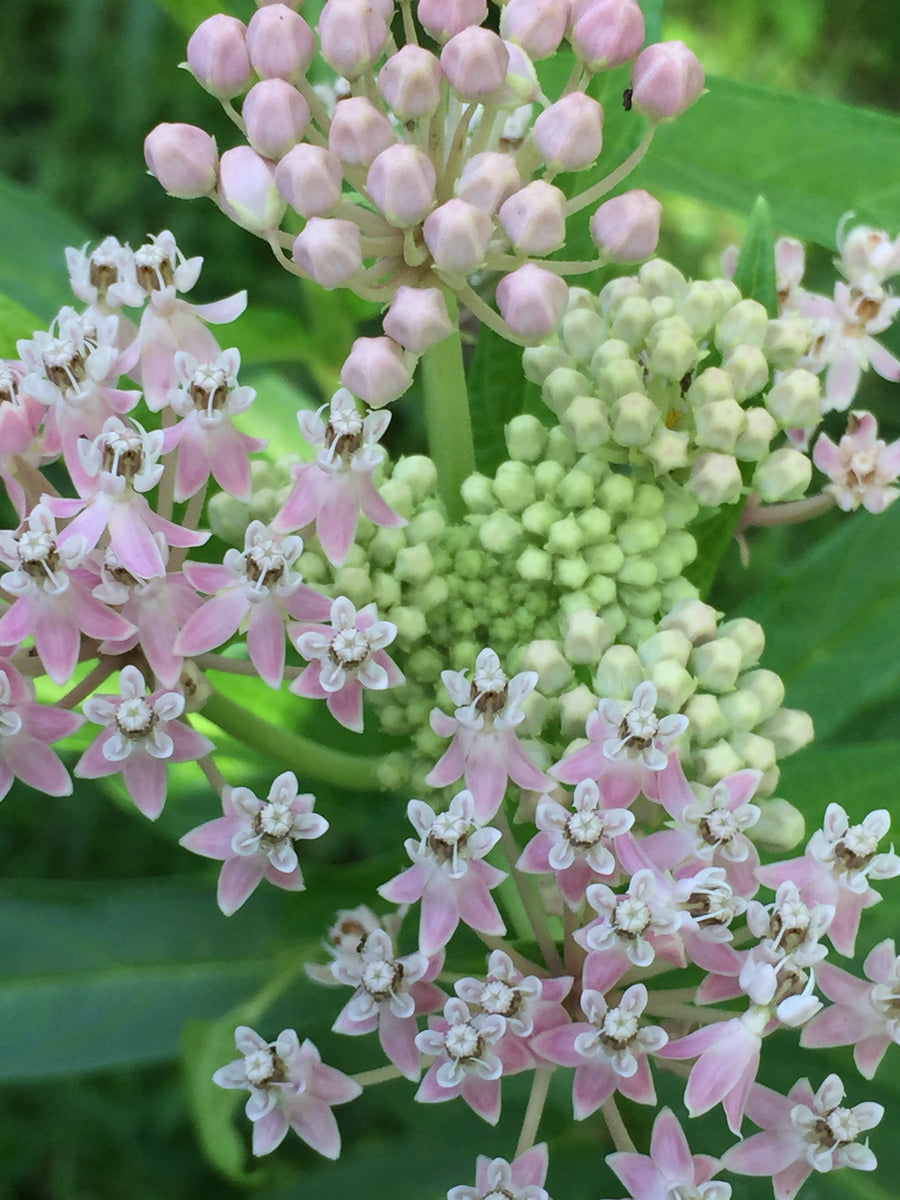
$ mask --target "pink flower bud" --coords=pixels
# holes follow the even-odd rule
[[[246,44],[246,27],[239,19],[218,13],[204,21],[195,31],[188,42],[187,55],[189,68],[202,87],[219,99],[231,99],[244,91],[252,75],[252,70]]]
[[[456,196],[489,214],[495,214],[502,203],[523,185],[513,155],[496,152],[484,152],[473,157],[466,164],[455,188]]]
[[[436,171],[431,161],[424,152],[413,146],[405,144],[396,144],[379,153],[367,174],[366,188],[371,198],[391,225],[407,228],[420,223],[433,205],[436,180]]]
[[[285,211],[286,203],[275,185],[273,167],[248,146],[240,146],[228,150],[222,155],[219,164],[219,178],[218,199],[221,208],[230,218],[243,227],[259,234],[270,232],[277,228]]]
[[[436,265],[439,269],[467,276],[483,263],[493,232],[493,222],[488,214],[463,200],[452,199],[434,210],[426,219],[423,226],[423,237]]]
[[[248,23],[246,39],[250,60],[254,70],[262,79],[277,78],[292,81],[305,74],[315,54],[315,38],[307,22],[284,3],[270,3],[257,11]]]
[[[406,349],[418,355],[423,353],[452,332],[454,327],[448,313],[443,293],[437,288],[421,289],[402,285],[397,290],[383,321],[384,332]]]
[[[558,49],[564,37],[569,16],[568,0],[509,0],[501,12],[500,31],[503,38],[521,46],[532,59],[539,60],[553,55]]]
[[[582,92],[574,92],[561,98],[539,115],[534,124],[534,137],[545,163],[553,170],[579,170],[593,164],[601,153],[604,114],[600,104]]]
[[[370,0],[327,0],[319,19],[318,27],[322,56],[334,70],[348,79],[353,80],[373,66],[388,39],[389,30],[385,19]]]
[[[294,241],[292,252],[295,262],[324,288],[330,289],[346,284],[363,266],[359,229],[354,223],[344,220],[313,217],[309,219],[304,229]]]
[[[302,143],[293,147],[276,165],[274,174],[275,182],[281,194],[292,208],[305,218],[326,216],[340,200],[342,189],[342,171],[340,162],[330,151],[322,147]]]
[[[258,82],[247,94],[242,107],[242,115],[246,126],[247,140],[258,153],[268,158],[279,159],[301,140],[310,118],[309,106],[301,93],[289,83],[279,77]]]
[[[612,262],[627,263],[639,262],[650,257],[654,252],[658,243],[662,210],[662,205],[643,189],[633,189],[602,204],[593,215],[590,222],[590,232],[595,243]]]
[[[484,0],[419,0],[417,8],[417,16],[423,27],[439,42],[443,42],[471,26],[480,26],[487,14],[487,5]]]
[[[440,103],[440,92],[443,75],[438,59],[427,49],[408,43],[384,63],[377,77],[377,85],[381,94],[398,119],[405,122],[433,113]]]
[[[336,105],[329,133],[329,145],[331,150],[344,164],[369,166],[378,155],[395,141],[395,135],[387,118],[365,97],[351,97],[339,101]]]
[[[499,219],[516,252],[527,255],[539,255],[548,254],[562,245],[565,239],[565,217],[566,197],[559,188],[538,179],[530,183],[506,200],[499,210]]]
[[[467,102],[480,101],[490,96],[504,86],[509,62],[509,50],[498,35],[487,29],[476,26],[469,26],[451,38],[441,52],[441,65],[453,91],[459,99]]]
[[[509,58],[503,87],[491,97],[491,101],[505,108],[513,109],[539,101],[543,95],[534,63],[520,46],[512,42],[504,41]],[[524,129],[519,137],[524,135]]]
[[[653,44],[641,52],[634,66],[632,79],[633,105],[654,121],[671,121],[680,115],[697,100],[704,90],[705,77],[702,65],[690,49],[681,40]]]
[[[144,140],[144,155],[148,169],[170,195],[185,199],[196,198],[210,194],[215,189],[218,157],[215,141],[208,133],[192,125],[180,123],[158,124]]]
[[[373,408],[379,408],[395,400],[407,390],[412,381],[412,375],[403,348],[390,337],[365,338],[356,338],[341,371],[341,381],[347,388]]]
[[[613,68],[622,65],[636,56],[644,43],[645,31],[643,15],[636,0],[597,0],[585,8],[575,24],[573,44],[576,54],[592,72]]]
[[[525,340],[539,342],[556,330],[565,312],[568,299],[568,288],[564,279],[544,269],[529,263],[500,279],[496,291],[496,300],[504,320],[512,333]]]

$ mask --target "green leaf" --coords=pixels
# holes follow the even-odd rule
[[[760,194],[767,196],[775,226],[827,246],[833,246],[838,219],[850,209],[862,219],[891,230],[900,227],[900,183],[895,166],[900,159],[900,117],[825,100],[712,76],[707,81],[709,91],[686,113],[671,124],[660,127],[648,156],[629,181],[629,185],[668,190],[691,196],[711,205],[746,213]]]
[[[16,343],[19,339],[30,339],[35,331],[41,328],[42,322],[29,310],[8,296],[0,295],[0,357],[17,358]]]
[[[515,416],[527,411],[540,415],[543,407],[540,402],[538,389],[524,378],[522,366],[522,350],[487,327],[482,325],[467,377],[469,404],[473,430],[476,431],[475,450],[477,470],[492,476],[498,465],[507,458],[503,427]]]
[[[223,7],[217,0],[156,0],[159,5],[186,34],[190,34],[206,19],[221,12]]]
[[[664,0],[640,0],[640,6],[644,14],[646,35],[645,40],[646,44],[654,43],[660,40],[662,35],[662,29]]]
[[[767,202],[763,196],[758,196],[754,205],[747,228],[734,278],[735,283],[745,298],[755,300],[764,306],[772,319],[778,316],[778,299],[776,277],[774,241],[771,215]]]
[[[711,510],[702,510],[701,515],[690,525],[690,531],[697,543],[697,557],[684,571],[686,578],[698,588],[701,598],[706,599],[716,579],[721,562],[734,536],[743,508],[742,502]]]

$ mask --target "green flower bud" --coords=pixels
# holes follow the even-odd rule
[[[440,677],[444,664],[443,658],[435,649],[425,647],[414,650],[408,658],[406,664],[406,671],[407,675],[421,682],[436,684]]]
[[[388,505],[403,516],[408,519],[413,515],[415,505],[411,488],[399,478],[392,478],[385,481],[379,489],[383,498]]]
[[[609,513],[602,509],[593,507],[583,509],[577,516],[577,521],[583,532],[585,543],[591,545],[600,542],[609,537],[612,527],[612,519]]]
[[[554,564],[554,578],[559,586],[569,591],[581,589],[589,577],[590,571],[586,563],[581,557],[577,559],[557,559]]]
[[[610,338],[597,347],[591,360],[590,369],[592,377],[609,365],[624,361],[632,361],[632,351],[630,346],[621,339]]]
[[[576,509],[587,508],[593,504],[595,492],[595,481],[588,473],[576,467],[569,471],[560,481],[556,490],[556,497],[564,509]]]
[[[471,640],[460,640],[450,645],[450,652],[453,670],[467,670],[471,671],[478,653],[482,647]]]
[[[477,514],[486,514],[492,512],[496,506],[491,480],[482,474],[474,473],[464,480],[461,486],[461,495],[469,512]]]
[[[520,577],[527,582],[549,582],[553,573],[553,560],[550,554],[543,550],[533,546],[528,546],[520,555],[516,561],[515,567]]]
[[[687,432],[672,430],[662,426],[641,449],[644,456],[648,459],[656,475],[662,475],[688,466],[690,438]]]
[[[644,668],[637,653],[632,647],[624,645],[614,645],[604,652],[595,676],[595,688],[598,696],[616,699],[630,699],[638,685],[645,679]]]
[[[542,386],[551,373],[560,367],[573,367],[573,361],[570,355],[559,345],[544,344],[539,346],[526,348],[523,353],[522,361],[524,375],[529,382]]]
[[[734,389],[734,397],[739,401],[743,401],[759,393],[767,384],[769,377],[769,365],[761,349],[755,346],[739,345],[730,351],[724,358],[722,366],[732,378]]]
[[[638,616],[629,609],[629,613],[626,628],[620,636],[623,641],[630,645],[638,645],[651,636],[656,627],[655,618]],[[658,604],[653,610],[655,616],[658,609]]]
[[[741,667],[741,646],[731,638],[720,637],[696,647],[692,655],[691,666],[703,688],[719,694],[733,689]]]
[[[437,482],[437,470],[432,460],[425,455],[411,455],[399,459],[394,465],[392,473],[393,478],[405,484],[410,490],[416,503],[420,503],[428,496],[434,493]]]
[[[567,352],[580,362],[589,363],[598,346],[609,338],[610,334],[608,327],[600,315],[594,310],[586,308],[575,308],[566,313],[561,324],[559,332]]]
[[[572,737],[584,732],[588,716],[597,707],[597,699],[588,687],[584,684],[580,684],[575,688],[559,697],[561,731],[565,737]]]
[[[270,524],[286,498],[283,490],[264,487],[253,493],[249,507],[248,515],[251,520],[258,520],[266,524]]]
[[[748,831],[754,842],[766,849],[778,854],[784,854],[798,845],[805,838],[805,820],[801,812],[793,805],[781,798],[770,798],[760,805],[761,813],[759,821]]]
[[[633,349],[640,347],[654,319],[650,303],[642,294],[624,298],[616,310],[610,328],[610,335],[625,342]]]
[[[435,575],[424,584],[416,589],[415,595],[416,605],[426,614],[445,602],[449,594],[447,579],[440,575]]]
[[[664,509],[664,516],[670,528],[683,528],[696,518],[700,509],[700,504],[683,488],[666,497]]]
[[[683,576],[679,577],[667,580],[662,584],[662,599],[661,612],[668,612],[677,604],[687,600],[698,600],[698,592],[696,586]]]
[[[313,551],[304,550],[296,564],[296,568],[308,584],[321,583],[330,579],[330,568],[323,556]]]
[[[518,728],[520,735],[539,737],[555,706],[554,701],[535,691],[533,691],[523,699],[521,708],[524,713],[524,719]]]
[[[654,323],[667,319],[676,315],[677,311],[677,301],[669,296],[657,296],[652,298],[650,302]]]
[[[534,478],[536,490],[539,497],[553,496],[560,482],[565,475],[566,470],[562,463],[551,459],[545,459],[534,467]]]
[[[408,775],[406,763],[403,754],[395,753],[381,758],[377,768],[378,781],[380,786],[384,791],[393,792],[401,790],[407,781]]]
[[[788,372],[774,385],[765,397],[766,408],[784,428],[803,427],[817,424],[821,416],[822,408],[821,386],[818,378],[809,371],[798,369]]]
[[[537,462],[543,455],[547,441],[547,431],[541,422],[535,417],[529,414],[522,414],[513,418],[505,427],[505,438],[508,451],[511,459],[529,463]]]
[[[213,534],[233,546],[243,546],[246,528],[249,522],[250,506],[224,491],[213,495],[208,502],[208,518]]]
[[[655,620],[661,607],[662,599],[662,592],[658,587],[630,586],[625,585],[618,588],[618,597],[621,604],[628,610],[630,618],[654,618],[650,625],[634,640],[642,641],[651,636],[656,627]]]
[[[597,296],[587,288],[576,286],[571,286],[568,291],[568,295],[565,312],[570,312],[582,309],[596,312],[598,305]]]
[[[744,764],[727,740],[720,740],[713,745],[698,751],[695,760],[695,769],[698,781],[711,786],[742,768]]]
[[[650,588],[657,582],[657,574],[655,566],[652,561],[641,556],[626,556],[617,575],[619,583],[639,589]]]
[[[687,485],[701,504],[711,507],[734,503],[739,499],[742,493],[743,483],[739,468],[735,459],[731,455],[715,452],[700,454],[696,459]]]
[[[586,585],[585,591],[592,609],[604,609],[614,604],[618,594],[615,580],[603,574],[597,573],[592,576]],[[621,632],[622,624],[618,629],[614,629],[614,634]],[[624,616],[621,621],[624,623]]]
[[[391,620],[397,627],[398,632],[397,636],[401,643],[408,645],[418,643],[427,636],[427,623],[424,615],[419,609],[400,605],[391,610]]]
[[[696,598],[688,598],[675,604],[668,614],[660,622],[660,629],[678,629],[686,635],[695,647],[716,638],[717,633],[717,622],[721,615],[709,605]]]
[[[763,305],[752,299],[744,299],[735,304],[722,318],[717,327],[715,334],[715,344],[723,356],[741,345],[762,347],[765,339],[769,322],[768,315]]]
[[[594,380],[593,390],[600,400],[607,404],[611,404],[617,399],[630,393],[644,394],[644,369],[632,359],[617,359],[596,371],[593,364],[591,369]]]
[[[638,279],[647,297],[665,296],[678,301],[687,291],[687,282],[681,272],[672,264],[663,259],[656,258],[644,263],[639,270]]]
[[[812,344],[814,335],[810,322],[802,317],[788,317],[769,321],[763,346],[764,353],[772,367],[778,370],[786,370],[796,366],[799,359],[808,352]]]
[[[666,494],[661,488],[651,483],[645,483],[636,486],[631,512],[631,516],[646,518],[662,518],[666,502]],[[666,522],[664,517],[660,532],[664,532]]]
[[[419,512],[412,519],[406,529],[407,542],[411,545],[422,543],[432,544],[438,542],[443,538],[447,525],[446,519],[441,511],[437,509],[427,509]]]
[[[479,540],[484,548],[493,554],[504,555],[511,553],[521,540],[524,533],[521,524],[505,511],[498,511],[485,518],[478,531]]]
[[[625,447],[645,445],[650,439],[661,420],[661,415],[656,405],[640,392],[634,391],[617,399],[613,404],[610,412],[613,439],[620,445]]]
[[[759,461],[768,455],[771,441],[778,431],[777,421],[762,407],[755,406],[744,411],[747,421],[746,428],[735,444],[734,449],[735,456],[742,461]]]
[[[561,427],[557,426],[550,430],[548,435],[547,460],[557,462],[567,469],[573,466],[577,460],[578,454],[573,444]]]
[[[596,544],[586,548],[583,557],[593,572],[603,576],[613,576],[618,574],[625,560],[624,553],[619,545],[614,542]]]
[[[549,552],[554,555],[573,556],[577,555],[583,545],[584,537],[583,532],[577,522],[571,515],[554,523],[550,528],[548,532],[546,547]]]
[[[671,660],[682,666],[687,666],[693,647],[691,642],[680,629],[666,629],[655,633],[638,647],[639,656],[645,667],[650,667],[661,660]]]
[[[417,726],[413,739],[416,748],[419,752],[429,763],[435,761],[446,747],[446,741],[437,736],[427,724]]]
[[[685,398],[690,406],[696,410],[708,404],[729,399],[734,399],[734,383],[728,372],[718,367],[708,367],[695,378],[685,394]]]
[[[662,581],[670,581],[676,579],[684,569],[685,561],[676,542],[674,542],[667,536],[653,552],[651,557],[656,567],[658,579]]]
[[[555,694],[563,690],[571,681],[574,669],[564,656],[557,642],[549,639],[532,641],[526,650],[522,666],[524,670],[537,671],[539,678],[539,685],[542,692]]]
[[[793,447],[783,447],[775,452],[757,467],[751,485],[765,503],[771,503],[800,498],[806,491],[812,478],[812,463],[809,457]]]
[[[373,591],[373,584],[367,568],[355,566],[345,566],[335,571],[334,582],[334,587],[337,594],[343,594],[349,598],[358,609],[370,601]]]
[[[372,586],[372,596],[380,613],[387,614],[395,605],[399,604],[402,593],[400,582],[393,574],[386,572],[379,572],[373,577]]]
[[[387,567],[392,566],[398,553],[406,544],[406,530],[391,528],[378,528],[368,546],[368,553],[370,561],[375,565],[381,567]]]
[[[603,618],[588,610],[580,610],[565,617],[562,623],[565,655],[571,662],[579,664],[596,664],[605,650],[613,643],[615,636],[611,628]]]
[[[551,636],[555,638],[558,637],[560,623],[575,612],[582,611],[588,611],[593,612],[593,605],[585,591],[571,591],[559,597],[555,628]]]
[[[720,738],[726,732],[727,726],[718,698],[708,693],[695,693],[686,703],[683,710],[690,722],[689,731],[692,738],[701,745],[706,745]]]
[[[665,529],[664,522],[661,530],[657,522],[644,518],[634,518],[622,522],[616,529],[616,540],[626,555],[641,555],[653,550],[658,546]]]
[[[481,551],[473,547],[462,550],[456,555],[454,564],[456,573],[464,580],[478,580],[484,577],[488,569],[488,559]]]
[[[765,648],[765,632],[759,623],[748,618],[735,618],[721,627],[720,634],[735,641],[740,645],[742,653],[742,670],[746,670],[757,663]]]
[[[613,630],[616,636],[619,636],[625,628],[628,622],[628,618],[623,608],[617,604],[611,604],[603,607],[599,614],[610,626]],[[596,581],[592,580],[592,584]]]
[[[626,298],[631,296],[642,295],[642,288],[637,278],[630,276],[622,276],[612,280],[601,289],[598,298],[599,307],[602,314],[607,316],[616,309]]]
[[[694,281],[689,284],[684,294],[678,303],[677,311],[690,327],[695,337],[705,338],[724,313],[723,299],[716,285],[709,281]]]
[[[760,721],[766,721],[778,711],[783,702],[785,695],[784,683],[776,673],[766,669],[762,668],[742,674],[739,680],[739,685],[743,690],[750,691],[756,696],[760,706]]]
[[[727,399],[708,403],[695,411],[695,439],[697,446],[726,453],[733,452],[737,441],[747,428],[747,415],[735,400]]]
[[[379,724],[384,732],[390,735],[400,735],[408,732],[408,726],[405,708],[395,703],[388,703],[378,707]]]
[[[731,730],[738,731],[748,731],[752,729],[760,722],[760,705],[758,700],[752,692],[739,689],[722,696],[720,702],[722,712]]]
[[[805,746],[813,739],[814,733],[812,718],[801,710],[782,708],[755,730],[759,735],[771,739],[775,745],[777,756],[782,758],[794,753]]]
[[[608,442],[610,435],[609,419],[606,405],[594,395],[585,395],[574,398],[560,419],[562,427],[579,452],[583,453]]]
[[[542,386],[542,397],[544,402],[557,417],[561,417],[576,396],[590,394],[593,388],[590,380],[580,372],[570,367],[558,367],[548,375]]]
[[[544,539],[550,528],[560,518],[560,510],[547,500],[540,500],[528,506],[521,515],[521,523],[527,531]]]
[[[740,756],[748,767],[765,772],[771,770],[776,764],[776,756],[774,744],[768,739],[747,730],[736,733],[730,739],[735,750]]]
[[[699,350],[689,325],[679,316],[672,316],[656,323],[649,332],[647,338],[648,357],[647,364],[651,372],[666,379],[677,382],[693,369],[698,359]]]
[[[500,464],[497,470],[493,484],[493,492],[499,503],[507,513],[519,513],[536,499],[536,493],[533,470],[524,462],[507,461]]]
[[[696,681],[688,671],[678,662],[663,659],[650,666],[649,677],[657,690],[659,707],[669,713],[679,712],[696,689]]]
[[[716,287],[722,298],[723,312],[740,302],[742,298],[741,292],[732,280],[720,276],[709,281]]]
[[[425,543],[404,548],[399,552],[395,561],[394,571],[398,579],[414,583],[423,583],[432,576],[434,569],[434,564],[430,549]]]

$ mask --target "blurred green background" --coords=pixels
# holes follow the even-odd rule
[[[145,172],[141,147],[146,132],[160,120],[201,124],[230,146],[234,130],[212,100],[178,67],[186,40],[167,8],[154,0],[9,0],[0,7],[0,173],[47,198],[93,239],[111,233],[137,246],[147,233],[170,227],[185,251],[206,258],[197,299],[210,300],[247,285],[252,305],[309,319],[293,281],[277,270],[266,247],[225,220],[209,204],[174,202]],[[141,987],[152,987],[152,919],[164,926],[201,911],[208,916],[212,942],[182,947],[185,967],[196,959],[210,965],[205,1000],[191,1015],[213,1017],[252,989],[257,973],[228,982],[230,954],[249,959],[260,921],[300,934],[314,945],[332,907],[352,899],[322,898],[300,916],[271,896],[224,928],[211,902],[214,870],[172,847],[172,826],[149,827],[127,804],[111,802],[107,791],[81,789],[72,799],[47,800],[16,789],[0,810],[0,869],[9,881],[0,941],[22,957],[32,923],[53,921],[81,896],[80,918],[59,926],[59,958],[97,950],[98,969],[112,965],[103,958],[104,931],[124,919],[104,908],[104,881],[146,880],[146,890],[135,889],[127,911],[148,913],[126,954],[151,964]],[[244,1196],[247,1190],[207,1167],[191,1124],[182,1078],[170,1052],[155,1049],[148,1029],[146,1048],[137,1047],[133,1060],[152,1065],[16,1083],[0,1093],[0,1200],[162,1200],[189,1195]],[[897,78],[900,44],[896,0],[743,0],[667,0],[663,36],[684,38],[715,74],[891,111],[900,108]],[[401,1200],[443,1196],[448,1184],[471,1182],[470,1145],[507,1145],[523,1098],[522,1080],[512,1080],[502,1131],[492,1134],[458,1103],[409,1113],[408,1088],[392,1086],[337,1114],[355,1154],[331,1168],[292,1138],[259,1178],[266,1200],[297,1200],[371,1190],[373,1174],[399,1172]],[[668,201],[663,251],[689,274],[715,273],[723,246],[742,237],[744,215],[673,194]],[[772,531],[757,542],[749,572],[732,567],[715,599],[731,611],[838,524],[837,518],[810,531]],[[587,1128],[573,1126],[567,1117],[569,1080],[558,1078],[547,1122],[568,1164],[550,1172],[554,1200],[594,1197],[619,1185],[584,1178],[584,1153],[600,1154]],[[873,687],[843,727],[843,740],[859,748],[861,770],[867,765],[866,743],[896,735],[896,712]],[[848,1172],[824,1188],[811,1182],[803,1196],[844,1195],[886,1200],[892,1187]],[[313,1029],[304,1024],[311,988],[299,982],[266,1026],[278,1029],[277,1017],[324,1038],[329,1021],[320,1010]],[[887,436],[900,435],[895,396],[870,375],[863,401],[878,412]],[[282,368],[315,396],[328,367],[297,366],[286,337]],[[845,778],[847,759],[829,759],[827,746],[809,791]],[[789,659],[792,623],[773,601],[771,639]],[[828,287],[831,248],[810,248],[810,277]],[[212,815],[191,776],[184,789],[184,805],[196,807],[198,821]],[[442,1145],[466,1144],[461,1166],[435,1164]],[[386,873],[381,863],[355,881],[357,900]],[[890,522],[876,531],[866,523],[862,549],[873,557]],[[343,850],[349,860],[363,851],[356,843],[351,812]],[[9,986],[0,1005],[0,1018],[15,1009],[15,986]],[[352,317],[333,351],[337,362],[348,347]],[[813,152],[829,155],[829,128],[825,125]],[[0,243],[12,249],[18,234],[8,225],[0,230]],[[891,933],[891,913],[878,910],[882,937]],[[734,1180],[736,1195],[765,1195],[758,1189]],[[415,441],[416,421],[408,415],[401,437]],[[379,1057],[367,1046],[358,1065],[376,1065]],[[339,1065],[355,1063],[353,1047],[340,1050]],[[46,256],[62,259],[62,244],[47,244]],[[0,954],[0,975],[11,970],[12,955]],[[830,167],[839,180],[844,166],[837,155]],[[846,1077],[852,1088],[860,1082],[851,1068]],[[248,17],[252,4],[231,10]],[[850,555],[857,539],[844,535]],[[872,1139],[885,1147],[885,1129]],[[417,1178],[421,1191],[405,1190]]]

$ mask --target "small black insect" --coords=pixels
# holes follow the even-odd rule
[[[626,112],[630,112],[632,108],[633,89],[630,86],[623,91],[623,107]]]

